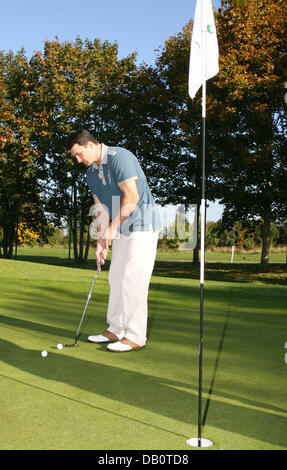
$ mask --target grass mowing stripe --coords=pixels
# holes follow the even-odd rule
[[[2,374],[0,376],[9,381],[13,381],[19,384],[29,388],[30,387],[36,390],[49,394],[53,395],[61,399],[65,399],[66,400],[71,401],[77,404],[86,406],[99,411],[105,413],[111,414],[123,419],[137,423],[159,431],[168,433],[174,435],[178,437],[187,437],[182,434],[179,434],[170,430],[158,427],[146,422],[141,421],[110,410],[99,407],[93,404],[76,399],[70,396],[64,395],[51,390],[28,383],[17,379],[13,377],[9,377]]]
[[[0,422],[1,448],[17,446],[28,448],[82,448],[91,432],[96,436],[89,448],[134,449],[187,449],[183,436],[190,437],[196,432],[197,418],[199,288],[196,270],[191,269],[190,263],[162,263],[155,268],[149,296],[149,340],[146,349],[133,355],[111,355],[102,347],[87,344],[84,337],[76,353],[57,352],[56,341],[73,337],[94,275],[94,269],[81,269],[62,265],[52,266],[29,261],[0,260],[1,293],[0,312],[1,372],[18,383],[17,390],[6,382],[2,394],[5,405]],[[251,269],[249,278],[247,267],[223,266],[218,271],[215,265],[205,286],[204,322],[204,368],[203,385],[204,437],[214,440],[214,448],[237,449],[281,449],[287,446],[285,380],[286,374],[285,352],[286,277],[280,266],[265,270]],[[88,333],[95,333],[105,327],[105,316],[108,297],[107,271],[102,271],[95,297],[91,301],[91,316]],[[77,434],[64,429],[60,420],[65,414],[77,424]],[[26,442],[20,443],[25,420],[31,427]],[[80,417],[79,403],[87,404],[86,421]],[[47,346],[49,352],[48,359],[41,359],[39,352]],[[16,412],[21,414],[21,423],[11,418]],[[111,427],[119,432],[110,440]],[[122,428],[126,431],[124,440],[120,438]],[[280,284],[276,285],[276,271],[280,277]],[[43,419],[37,415],[38,410],[44,411]],[[38,426],[37,433],[32,432],[33,425]],[[45,390],[49,392],[50,399],[45,399]],[[86,422],[90,411],[92,422]],[[52,417],[45,422],[45,413]],[[29,384],[31,392],[26,389],[24,383]]]

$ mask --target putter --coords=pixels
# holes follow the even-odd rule
[[[65,344],[65,347],[77,347],[80,345],[77,343],[78,339],[79,339],[81,326],[85,315],[88,304],[92,293],[97,276],[101,266],[102,258],[102,256],[97,267],[96,275],[95,276],[89,293],[84,310],[75,336],[75,342],[70,344]]]

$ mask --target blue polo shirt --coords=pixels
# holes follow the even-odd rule
[[[87,182],[92,194],[96,196],[107,211],[113,220],[118,211],[123,197],[123,193],[120,189],[121,184],[134,180],[136,181],[137,188],[139,195],[139,200],[135,209],[124,222],[120,225],[119,230],[123,235],[128,236],[131,232],[144,231],[158,231],[161,227],[160,217],[158,209],[153,198],[144,173],[137,158],[129,151],[120,147],[108,147],[102,143],[102,153],[100,167],[95,162],[89,167],[86,173]]]

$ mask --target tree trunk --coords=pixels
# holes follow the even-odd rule
[[[15,232],[15,228],[13,223],[12,220],[8,220],[4,226],[3,229],[3,257],[8,259],[12,258],[13,252],[13,245]]]
[[[73,195],[72,197],[73,191],[73,187],[71,190],[71,197],[69,201],[68,217],[69,233],[69,238],[68,245],[69,243],[68,252],[68,259],[70,262],[71,256],[71,250],[72,232],[72,223],[73,205]]]
[[[76,186],[74,183],[73,188],[73,242],[74,258],[77,263],[78,260],[78,252],[77,233],[77,195]]]
[[[266,210],[263,221],[262,236],[262,245],[261,260],[261,264],[268,264],[269,260],[270,242],[270,227],[271,225],[270,210]]]
[[[84,198],[83,196],[82,200],[80,218],[80,230],[79,251],[79,261],[81,262],[85,262],[87,258],[87,254],[86,251],[88,248],[88,242],[85,246],[84,237],[86,225],[86,207]],[[88,231],[88,241],[89,239],[89,229]]]
[[[84,247],[83,249],[84,239],[84,232],[83,215],[83,208],[82,206],[81,213],[80,227],[79,246],[79,261],[82,262],[83,260],[83,255]]]
[[[90,234],[88,229],[87,237],[86,246],[85,248],[84,261],[87,261],[88,257],[90,242]]]

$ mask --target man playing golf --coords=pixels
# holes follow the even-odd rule
[[[136,157],[126,149],[118,147],[111,147],[98,143],[94,136],[86,130],[79,130],[69,136],[67,143],[68,149],[78,162],[89,167],[86,174],[88,185],[92,193],[96,208],[96,218],[98,230],[96,254],[97,264],[104,263],[109,249],[112,243],[112,256],[109,274],[110,293],[107,314],[108,329],[101,334],[93,336],[89,336],[88,340],[95,343],[109,343],[107,349],[111,351],[120,352],[130,351],[144,347],[146,343],[147,321],[148,310],[147,306],[148,290],[155,259],[160,223],[160,217],[142,169]]]

